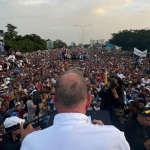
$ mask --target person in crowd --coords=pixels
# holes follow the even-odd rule
[[[7,135],[4,135],[2,138],[2,142],[0,142],[0,148],[3,150],[20,150],[21,145],[20,136],[20,129],[18,129],[14,131]],[[18,126],[18,123],[24,122],[24,120],[23,119],[19,119],[19,118],[14,116],[9,118],[8,118],[4,121],[5,131],[8,132],[14,129]]]
[[[138,104],[139,104],[139,108],[142,108],[146,107],[146,101],[145,103],[144,99],[139,99]]]
[[[11,47],[11,46],[5,43],[4,48],[6,56],[8,56],[9,58]]]
[[[0,122],[0,134],[3,134],[1,135],[5,134],[5,127],[3,123],[4,122]]]
[[[141,79],[141,83],[146,84],[150,84],[150,79],[148,78],[148,74],[146,74],[145,73],[144,78]]]
[[[132,120],[133,119],[137,116],[137,112],[139,108],[139,104],[135,101],[130,101],[129,106],[128,105],[129,109],[128,120]]]
[[[137,113],[138,114],[136,118],[129,121],[125,123],[124,130],[125,136],[131,148],[131,150],[146,150],[150,149],[150,111],[145,108],[140,108]]]
[[[71,70],[67,70],[64,74],[60,75],[56,82],[56,94],[53,101],[56,108],[59,113],[55,116],[54,121],[54,125],[42,131],[30,134],[24,139],[22,143],[21,150],[34,149],[39,150],[43,148],[48,149],[48,148],[55,149],[61,149],[63,150],[70,149],[74,150],[79,149],[99,149],[101,146],[101,149],[107,149],[129,150],[130,148],[123,135],[120,131],[112,126],[98,125],[96,126],[90,122],[88,118],[85,114],[86,110],[89,108],[91,101],[91,94],[87,92],[86,80],[81,72],[76,69]],[[92,122],[100,124],[103,122],[97,121]],[[105,139],[109,144],[104,144]],[[69,138],[69,144],[67,139]],[[97,140],[102,139],[104,140]]]
[[[15,116],[14,116],[7,118],[4,122],[5,131],[9,134],[3,134],[2,138],[1,136],[0,139],[0,149],[3,150],[20,150],[21,144],[25,137],[29,134],[35,131],[39,130],[39,128],[34,129],[31,125],[30,123],[25,130],[23,127],[23,125],[25,121],[24,119],[21,119]],[[17,127],[20,125],[20,128]],[[13,130],[15,131],[12,131]]]
[[[20,118],[23,118],[23,114],[25,113],[24,110],[24,108],[21,108],[21,103],[20,102],[16,102],[15,107],[16,110],[10,115],[12,116],[16,116]]]
[[[0,44],[0,49],[1,55],[5,56],[5,53],[4,48],[1,42]]]
[[[99,111],[100,109],[101,103],[101,99],[100,97],[97,101],[97,102],[96,106]]]
[[[111,81],[109,81],[107,85],[98,93],[100,98],[102,98],[101,105],[101,110],[107,110],[109,111],[112,123],[112,124],[116,124],[114,125],[121,129],[122,127],[119,122],[120,118],[123,117],[124,113],[124,105],[125,107],[124,98],[124,92],[122,88],[122,82],[120,78],[116,76],[113,78],[113,82]]]
[[[8,110],[7,109],[6,105],[3,104],[0,109],[0,122],[3,122],[6,118],[11,116],[11,115],[15,110],[16,109],[12,109]]]
[[[37,90],[33,90],[29,95],[30,95],[30,99],[27,101],[28,115],[28,121],[30,121],[34,119],[35,119],[36,115],[35,117],[35,112],[37,105],[33,103],[33,93]],[[39,107],[41,110],[44,106],[48,98],[48,97],[45,96],[44,98],[39,105]]]
[[[148,94],[146,94],[145,97],[146,107],[150,108],[150,95]]]

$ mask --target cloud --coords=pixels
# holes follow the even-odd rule
[[[0,17],[1,19],[0,24],[0,28],[6,31],[5,27],[7,23],[11,23],[19,28],[17,28],[18,33],[22,35],[35,33],[39,35],[45,39],[49,38],[53,40],[60,38],[61,39],[69,44],[73,41],[79,43],[82,39],[76,34],[82,31],[81,28],[73,26],[76,24],[83,25],[92,24],[92,27],[86,27],[85,32],[89,34],[84,36],[86,37],[83,43],[89,43],[91,39],[103,39],[107,40],[111,37],[111,33],[117,32],[124,29],[138,29],[148,27],[150,23],[149,19],[150,9],[150,1],[148,0],[95,0],[49,0],[1,0],[0,9]]]

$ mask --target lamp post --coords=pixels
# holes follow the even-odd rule
[[[83,43],[84,36],[85,32],[84,34],[84,28],[88,26],[93,26],[91,25],[87,25],[83,26],[79,25],[75,25],[73,26],[78,26],[82,28],[82,48],[84,48]]]

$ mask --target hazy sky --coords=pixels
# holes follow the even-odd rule
[[[32,34],[34,33],[40,36],[44,39],[50,38],[51,40],[60,39],[64,41],[70,45],[72,41],[78,44],[80,42],[81,44],[81,35],[76,33],[81,33],[81,28],[73,26],[76,24],[82,26],[86,25],[91,24],[93,26],[85,28],[85,33],[89,33],[85,36],[84,43],[90,43],[90,39],[94,39],[96,40],[101,39],[105,39],[105,41],[111,37],[111,33],[117,32],[124,29],[139,29],[147,27],[150,27],[150,0],[0,0],[0,29],[6,31],[6,24],[10,23],[18,27],[17,30],[19,35]]]

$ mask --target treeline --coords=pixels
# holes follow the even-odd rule
[[[140,29],[142,30],[127,30],[119,31],[118,33],[114,33],[112,34],[112,38],[108,41],[112,44],[122,47],[123,50],[133,50],[134,46],[135,47],[143,51],[147,49],[148,50],[150,51],[150,30],[144,29]]]
[[[47,48],[47,46],[46,41],[48,40],[41,39],[41,37],[35,34],[27,35],[24,36],[18,35],[17,31],[14,31],[18,28],[17,27],[11,24],[7,24],[7,33],[6,31],[4,35],[5,39],[5,43],[11,46],[11,49],[16,51],[19,50],[22,52],[30,52],[38,50],[46,50]],[[58,40],[54,41],[54,48],[58,48],[60,46],[58,46],[61,41],[64,45],[65,46],[67,46],[65,42],[62,42],[61,40]]]

